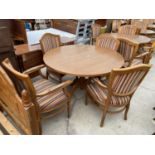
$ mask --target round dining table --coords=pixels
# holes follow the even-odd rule
[[[123,66],[124,62],[124,60],[122,56],[117,52],[106,48],[102,48],[92,45],[71,45],[67,46],[62,46],[50,50],[44,55],[43,60],[46,66],[51,69],[59,73],[67,75],[72,75],[78,77],[90,77],[101,76],[110,73],[113,68],[119,68]]]

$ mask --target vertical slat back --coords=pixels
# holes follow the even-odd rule
[[[149,70],[151,66],[152,65],[143,65],[145,64],[133,67],[120,69],[113,69],[111,73],[110,80],[110,89],[111,95],[115,95],[116,94],[124,96],[129,96],[133,94],[142,81],[145,76]]]
[[[121,26],[119,29],[118,33],[122,34],[126,34],[135,35],[137,32],[137,27],[132,25],[123,25],[125,26]]]
[[[60,36],[59,35],[55,35],[50,33],[45,33],[47,34],[44,34],[40,40],[41,47],[43,52],[43,54],[50,50],[50,49],[58,47],[61,45],[60,38]]]
[[[138,49],[138,44],[135,43],[125,39],[120,38],[119,41],[120,39],[120,44],[118,52],[124,57],[125,62],[129,62],[130,63],[133,59],[136,54],[136,53]]]
[[[110,36],[108,36],[105,34],[103,35],[98,37],[96,41],[96,46],[107,48],[111,49],[112,50],[117,51],[119,47],[120,41],[117,39]]]

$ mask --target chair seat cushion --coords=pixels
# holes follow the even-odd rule
[[[40,107],[40,109],[42,113],[46,113],[52,111],[53,109],[54,108],[59,107],[62,103],[66,102],[68,98],[65,94],[64,91],[60,90],[62,91],[59,90],[59,91],[52,93],[49,94],[45,96],[39,97],[37,97],[37,101]],[[39,93],[45,92],[43,91],[47,90],[46,91],[50,89],[57,84],[51,82],[51,81],[45,79],[41,79],[39,80],[35,82],[34,81],[34,86],[36,90],[37,95]]]
[[[87,85],[87,90],[93,98],[95,98],[97,102],[98,102],[102,105],[104,106],[105,104],[105,102],[108,96],[108,90],[103,88],[102,88],[96,84],[96,83],[92,81],[92,82]],[[123,97],[112,96],[111,98],[110,105],[113,106],[123,106],[127,104],[130,100],[130,97],[129,96]]]

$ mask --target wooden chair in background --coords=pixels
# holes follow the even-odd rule
[[[118,30],[121,25],[121,20],[113,20],[112,25],[112,32],[116,32],[114,33],[118,32]]]
[[[104,34],[100,35],[98,38],[97,36],[96,42],[96,46],[101,47],[107,48],[112,50],[117,51],[119,47],[120,43],[120,41],[118,39],[114,38],[111,36],[105,35],[107,34]]]
[[[69,92],[68,92],[66,88],[73,82],[69,80],[57,85],[47,79],[41,78],[32,83],[31,79],[30,79],[29,75],[40,70],[40,68],[44,67],[44,65],[42,65],[32,68],[28,70],[23,73],[21,73],[15,70],[12,66],[8,58],[2,62],[2,63],[7,72],[9,72],[19,83],[18,87],[17,85],[14,86],[12,82],[7,75],[5,71],[1,68],[0,67],[1,82],[2,80],[0,87],[0,96],[1,106],[11,117],[22,130],[27,134],[40,134],[42,133],[40,119],[48,117],[53,116],[65,109],[67,106],[68,116],[69,117],[70,115],[70,102],[71,96]]]
[[[137,66],[127,68],[117,69],[113,69],[110,75],[110,79],[109,80],[108,85],[103,84],[99,79],[95,78],[90,79],[87,85],[86,94],[86,105],[87,103],[87,95],[93,99],[103,110],[103,112],[100,125],[102,127],[104,124],[104,122],[107,112],[111,113],[115,113],[125,111],[124,116],[124,120],[127,120],[127,114],[130,106],[130,102],[133,95],[145,76],[149,70],[151,66],[152,65],[143,65],[145,64]]]
[[[101,25],[95,23],[95,24],[92,25],[92,31],[91,44],[95,44],[93,43],[96,42],[96,38],[100,35],[101,31]]]
[[[126,34],[133,35],[137,34],[138,31],[136,26],[130,25],[123,25],[125,26],[120,26],[118,32],[118,33],[122,34]]]
[[[137,44],[134,42],[127,40],[128,39],[119,38],[120,44],[118,52],[124,57],[125,62],[124,67],[130,66],[131,63],[135,56],[136,56],[138,48],[138,44]]]
[[[57,47],[61,46],[60,36],[59,35],[55,35],[50,33],[45,33],[47,34],[44,34],[40,40],[41,50],[42,48],[43,55],[50,50],[54,48],[58,48]],[[48,74],[44,75],[48,77],[49,76],[53,79],[60,82],[62,77],[63,77],[63,75],[58,73],[54,71],[49,68],[45,68],[40,71],[44,72]]]

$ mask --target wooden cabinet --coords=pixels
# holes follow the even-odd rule
[[[57,29],[59,29],[63,31],[64,31],[74,34],[76,33],[76,30],[78,21],[77,20],[69,19],[54,19],[52,20],[53,22],[53,27]]]

